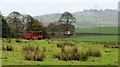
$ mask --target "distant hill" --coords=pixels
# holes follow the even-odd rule
[[[81,12],[76,12],[71,14],[76,17],[76,19],[77,23],[75,25],[76,27],[81,26],[98,26],[98,23],[96,22],[100,22],[101,26],[117,26],[118,24],[118,20],[117,22],[118,16],[118,11],[116,10],[109,9],[103,10],[99,10],[92,9],[88,10],[84,10]],[[52,14],[48,14],[39,16],[35,16],[33,17],[37,19],[42,22],[43,22],[44,25],[46,25],[50,23],[51,22],[57,22],[60,17],[62,14],[60,13],[56,13]]]

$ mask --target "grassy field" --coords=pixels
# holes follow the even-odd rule
[[[101,44],[94,44],[85,42],[81,42],[73,41],[75,42],[69,41],[65,41],[49,40],[26,40],[22,39],[18,40],[21,42],[16,42],[16,39],[11,39],[11,42],[8,38],[8,40],[4,39],[3,40],[2,46],[6,46],[8,45],[13,47],[15,49],[12,51],[2,51],[2,61],[3,65],[118,65],[118,49],[116,48],[107,48],[103,46],[105,45]],[[57,58],[53,58],[53,54],[59,52],[61,48],[58,48],[57,45],[59,43],[65,43],[63,42],[67,42],[75,44],[75,48],[76,47],[78,48],[78,52],[85,52],[89,50],[89,49],[94,50],[99,50],[101,54],[101,57],[88,57],[88,60],[84,61],[77,61],[73,60],[67,61],[58,60]],[[39,51],[42,52],[44,47],[44,52],[45,56],[43,60],[44,61],[33,61],[25,60],[25,57],[24,57],[26,53],[23,52],[22,48],[26,46],[30,46],[28,45],[37,46],[39,47]]]
[[[99,28],[98,27],[92,28],[94,27],[90,28],[82,28],[78,29],[76,28],[75,32],[80,33],[99,33]],[[100,29],[101,33],[112,34],[118,34],[118,27],[101,27]]]
[[[101,41],[114,42],[118,42],[118,36],[80,36],[78,37],[73,37],[61,38],[52,38],[55,40],[71,40],[84,41]]]

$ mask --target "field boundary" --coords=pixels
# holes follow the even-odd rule
[[[75,36],[119,36],[120,34],[111,34],[99,33],[75,33]]]

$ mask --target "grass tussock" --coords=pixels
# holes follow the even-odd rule
[[[87,56],[100,57],[102,56],[99,50],[88,50],[86,53]]]
[[[39,47],[37,45],[37,47],[30,45],[29,46],[25,46],[22,48],[26,55],[24,56],[25,58],[25,60],[34,61],[43,61],[44,57],[44,52],[42,53],[39,52]]]
[[[21,49],[24,49],[22,50],[26,52],[33,51],[38,51],[39,49],[38,45],[37,47],[36,47],[32,45],[28,45],[30,46],[25,46]]]
[[[62,48],[61,47],[61,52],[59,53],[54,54],[53,57],[55,58],[59,58],[57,59],[65,61],[74,60],[79,61],[80,60],[84,61],[88,59],[88,55],[87,57],[84,53],[79,53],[77,48],[74,46],[66,46]]]
[[[3,51],[13,51],[14,49],[12,45],[3,45],[2,48]]]
[[[59,47],[63,48],[65,46],[75,46],[75,44],[74,43],[64,42],[65,43],[61,43],[57,44],[57,47]]]
[[[104,44],[104,47],[109,48],[111,47],[107,44]]]
[[[119,48],[119,45],[112,45],[111,48]]]
[[[78,48],[74,46],[67,46],[69,45],[62,47],[60,52],[58,52],[55,54],[53,54],[53,58],[58,58],[60,60],[67,61],[72,60],[81,61],[79,60],[84,61],[86,61],[87,60],[89,56],[96,57],[101,57],[102,56],[100,52],[101,51],[95,50],[89,50],[86,52],[78,52]]]
[[[104,44],[104,47],[109,48],[119,48],[119,45],[112,45]]]
[[[18,39],[17,38],[16,43],[22,43],[22,41]]]
[[[85,41],[87,42],[91,42],[93,44],[102,44],[113,45],[118,45],[120,42],[106,42],[94,41]]]
[[[30,51],[30,52],[25,55],[25,60],[36,61],[43,61],[44,55],[43,53],[35,52]]]

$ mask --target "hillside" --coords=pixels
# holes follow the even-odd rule
[[[117,26],[118,24],[117,20],[118,18],[117,19],[118,15],[117,12],[118,14],[117,10],[108,9],[104,10],[99,10],[91,9],[89,10],[84,10],[81,12],[76,12],[71,14],[76,17],[76,19],[77,23],[75,25],[76,27],[81,26],[98,26],[98,23],[96,22],[100,22],[101,26],[104,26],[102,25],[107,26]],[[57,22],[61,15],[61,13],[52,13],[54,14],[49,14],[37,16],[35,16],[33,17],[39,20],[39,21],[43,22],[44,25],[46,25],[51,22]]]

